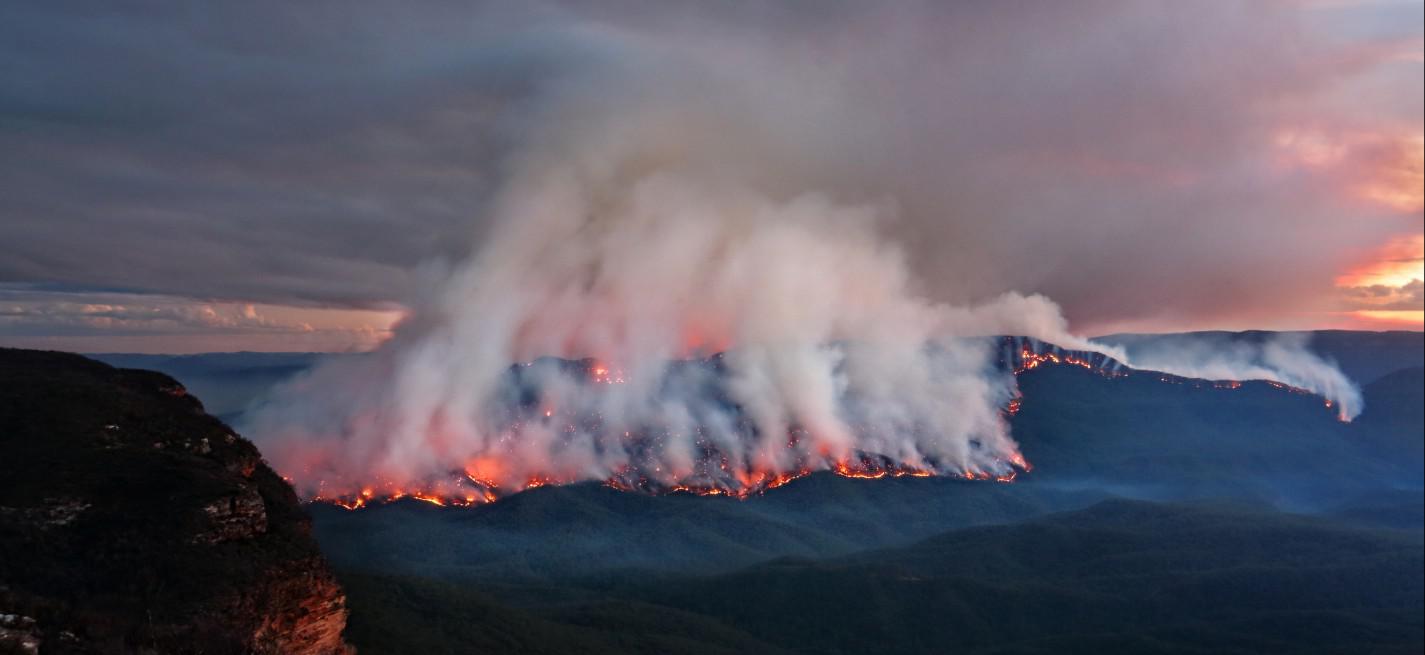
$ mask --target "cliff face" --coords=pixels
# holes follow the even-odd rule
[[[147,371],[118,369],[71,354],[0,349],[0,652],[349,653],[341,637],[347,614],[344,596],[311,537],[309,520],[291,488],[264,463],[255,447],[212,416],[171,377]]]

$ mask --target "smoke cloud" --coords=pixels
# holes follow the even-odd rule
[[[1183,375],[1270,379],[1328,394],[1345,408],[1359,406],[1359,396],[1341,374],[1290,343],[1271,344],[1259,353],[1220,351],[1129,359],[1123,350],[1075,335],[1057,305],[1046,296],[1010,292],[958,303],[932,299],[921,289],[895,226],[902,211],[894,185],[877,186],[875,174],[846,179],[861,139],[875,139],[882,130],[863,124],[893,117],[852,114],[842,76],[821,71],[814,58],[768,59],[769,48],[740,49],[726,39],[679,41],[597,31],[581,35],[610,58],[545,88],[524,114],[526,140],[506,164],[500,189],[470,255],[454,265],[423,270],[427,280],[391,340],[369,356],[331,362],[271,395],[244,428],[306,495],[350,495],[369,487],[451,493],[468,479],[501,490],[547,481],[616,479],[660,485],[756,486],[797,471],[886,465],[900,471],[1003,477],[1024,464],[1001,410],[1015,394],[1014,375],[997,366],[989,335],[1021,335]],[[941,255],[949,260],[974,246],[958,244]]]
[[[1308,350],[1309,335],[1302,333],[1275,333],[1264,339],[1234,339],[1230,334],[1196,334],[1108,338],[1124,356],[1124,361],[1137,368],[1170,372],[1179,376],[1218,380],[1267,380],[1312,392],[1323,397],[1336,409],[1341,420],[1348,421],[1359,415],[1365,406],[1359,387],[1332,362],[1326,360]]]

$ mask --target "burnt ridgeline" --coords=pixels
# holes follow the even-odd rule
[[[87,653],[146,652],[257,653],[348,653],[341,636],[348,616],[344,596],[310,534],[310,523],[291,487],[264,463],[255,447],[212,416],[172,378],[160,373],[116,368],[73,354],[0,349],[0,652]]]

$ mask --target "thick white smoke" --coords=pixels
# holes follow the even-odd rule
[[[462,467],[481,468],[480,476],[507,485],[534,478],[604,479],[634,464],[623,435],[656,426],[665,431],[652,460],[636,462],[642,472],[671,485],[694,475],[699,449],[709,445],[728,460],[728,471],[781,473],[853,460],[860,451],[880,454],[907,466],[986,474],[1004,474],[1019,456],[999,411],[1013,394],[1012,376],[994,369],[988,343],[958,337],[1009,332],[1075,344],[1048,300],[1011,294],[978,307],[958,308],[930,303],[914,295],[899,251],[875,236],[876,208],[839,205],[816,192],[778,202],[745,188],[703,182],[658,169],[630,179],[620,158],[611,156],[602,172],[563,166],[534,170],[513,186],[500,225],[485,247],[448,277],[384,348],[366,359],[333,363],[271,398],[248,429],[261,437],[280,468],[304,483],[320,481],[344,491],[379,480],[424,484]],[[582,384],[583,371],[538,370],[544,420],[516,421],[500,409],[510,364],[544,357],[594,358],[616,384]],[[707,396],[706,369],[669,381],[669,361],[723,352],[726,402]],[[786,444],[793,432],[802,436],[794,448]],[[575,417],[599,416],[593,427]]]
[[[1169,372],[1176,375],[1216,380],[1268,380],[1313,392],[1327,399],[1343,421],[1354,419],[1365,408],[1359,387],[1334,365],[1308,350],[1307,335],[1283,332],[1261,342],[1185,335],[1156,340],[1144,339],[1126,355],[1123,361],[1133,367]]]
[[[855,154],[825,144],[857,140],[844,122],[815,120],[840,91],[787,70],[701,45],[640,44],[639,66],[608,69],[554,86],[525,116],[531,141],[510,163],[488,227],[468,259],[433,280],[390,341],[370,356],[331,362],[276,392],[254,411],[246,430],[305,494],[352,494],[364,487],[442,489],[463,474],[508,489],[539,480],[605,479],[630,472],[668,486],[712,475],[753,485],[771,475],[850,462],[870,452],[908,469],[1000,476],[1022,461],[1001,411],[1015,392],[1013,376],[994,366],[994,352],[980,335],[1020,335],[1125,359],[1123,352],[1072,334],[1055,304],[1043,296],[1009,293],[966,307],[934,302],[918,293],[900,246],[881,237],[880,225],[895,219],[895,198],[839,197],[835,185],[812,186],[799,171],[823,157]],[[1273,346],[1255,359],[1218,351],[1210,358],[1135,362],[1179,374],[1271,379],[1357,401],[1344,377],[1287,346]],[[510,366],[544,357],[594,358],[598,384],[587,384],[588,371],[552,365]],[[722,353],[716,363],[689,367],[669,362]],[[943,243],[944,258],[975,246],[971,243]],[[703,470],[711,452],[718,471]]]

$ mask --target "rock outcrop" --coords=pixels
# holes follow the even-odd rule
[[[255,447],[212,416],[173,379],[155,372],[118,369],[72,354],[0,349],[0,653],[350,653],[342,638],[347,614],[344,595],[316,547],[307,517],[290,486],[264,463]]]

